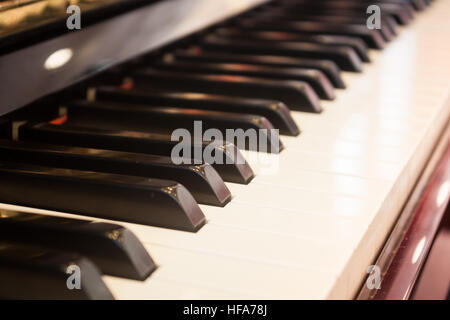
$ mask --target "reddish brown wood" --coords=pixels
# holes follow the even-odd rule
[[[377,291],[373,299],[409,299],[417,279],[424,264],[449,202],[450,196],[450,145],[446,150],[431,178],[425,191],[420,199],[411,222],[400,245],[395,253],[393,258],[382,280],[381,289]]]
[[[416,300],[431,300],[429,299],[439,300],[450,299],[450,215],[450,205],[447,210],[444,218],[426,261],[425,265],[414,289],[411,299]]]

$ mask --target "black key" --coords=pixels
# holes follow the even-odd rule
[[[424,0],[397,0],[404,2],[402,1],[408,2],[413,6],[415,10],[420,11],[425,10],[428,5],[426,1]]]
[[[237,97],[254,98],[276,100],[283,102],[291,109],[308,112],[321,112],[320,100],[311,87],[306,82],[293,81],[271,80],[239,76],[223,75],[193,75],[188,73],[172,72],[149,69],[138,71],[132,76],[136,81],[137,88],[153,88],[217,94]]]
[[[388,15],[382,15],[381,20],[381,30],[380,28],[381,33],[386,41],[389,41],[388,35],[389,33],[393,36],[392,37],[391,39],[398,35],[399,33],[399,24],[396,19],[392,16]],[[346,17],[344,18],[350,19],[354,18],[350,16],[351,17]]]
[[[250,13],[241,17],[255,17],[257,18],[265,16],[269,19],[279,19],[280,16],[285,15],[287,20],[299,20],[299,18],[306,19],[303,21],[321,21],[346,23],[350,22],[356,24],[366,25],[369,14],[366,13],[368,6],[375,3],[372,0],[363,10],[339,9],[327,7],[323,7],[319,8],[304,6],[298,8],[286,6],[285,7],[263,6],[256,10],[250,11]],[[399,24],[394,16],[384,13],[381,14],[381,32],[385,40],[388,41],[398,34],[398,30]]]
[[[54,144],[121,151],[139,153],[158,155],[171,157],[174,147],[180,143],[172,140],[170,135],[154,134],[132,131],[111,131],[92,128],[74,127],[42,123],[40,124],[20,126],[19,136],[21,140],[31,140]],[[224,145],[214,149],[215,155],[222,162],[217,161],[212,165],[222,177],[226,181],[243,184],[247,184],[254,178],[254,173],[239,151],[233,144],[225,143]],[[210,144],[209,142],[203,142],[199,145],[195,144],[191,145],[190,156],[184,155],[187,164],[203,164],[203,153]]]
[[[333,100],[335,97],[333,86],[322,72],[318,70],[308,69],[289,69],[260,66],[248,64],[205,63],[183,62],[173,61],[175,62],[161,62],[156,64],[156,68],[166,70],[197,73],[216,74],[224,74],[272,79],[304,81],[310,85],[321,99]]]
[[[359,0],[360,3],[379,4],[387,3],[401,5],[404,9],[409,11],[413,8],[417,10],[421,10],[426,8],[426,4],[424,0]],[[354,0],[340,0],[343,1],[347,2],[351,2]],[[320,0],[323,1],[325,5],[326,4],[327,0]]]
[[[1,139],[6,138],[11,138],[12,129],[11,122],[8,120],[4,119],[0,119],[0,137]]]
[[[304,0],[282,0],[273,3],[277,6],[279,5],[291,12],[305,12],[305,9],[318,11],[327,10],[332,10],[336,15],[340,15],[344,11],[350,11],[354,15],[362,12],[365,13],[369,4],[376,4],[380,6],[382,14],[393,16],[399,23],[404,25],[409,23],[413,18],[414,9],[407,3],[402,4],[381,2],[375,3],[372,2],[362,3],[358,1],[346,1],[330,0],[326,1]]]
[[[420,11],[424,10],[427,6],[426,0],[376,0],[371,4],[385,3],[389,3],[398,4],[404,6],[405,9],[409,11],[412,10],[416,11]],[[364,0],[362,1],[368,2],[372,1],[370,0]]]
[[[415,12],[414,5],[408,0],[404,1],[400,0],[377,0],[374,2],[370,0],[363,0],[362,3],[353,3],[348,0],[341,0],[340,2],[350,7],[354,6],[353,7],[358,10],[366,8],[370,5],[374,4],[378,5],[381,9],[382,13],[391,15],[395,17],[401,23],[406,24],[414,19]],[[337,3],[333,0],[322,0],[326,6],[332,1],[335,5]]]
[[[66,252],[74,252],[88,258],[99,267],[102,273],[137,280],[145,280],[155,269],[155,264],[143,246],[133,233],[125,228],[118,225],[80,220],[1,210],[0,219],[0,242],[5,241],[40,246],[44,248]]]
[[[130,103],[145,104],[149,107],[160,106],[174,106],[178,108],[192,108],[208,110],[226,111],[238,113],[244,113],[261,115],[269,120],[275,128],[279,129],[281,134],[285,135],[296,136],[301,133],[285,104],[276,101],[238,98],[206,94],[184,92],[152,91],[125,90],[114,87],[100,87],[95,90],[96,99],[101,100],[118,101]]]
[[[262,21],[266,20],[275,21],[304,22],[323,22],[344,25],[367,25],[367,15],[357,15],[353,16],[324,13],[308,13],[302,12],[292,13],[288,10],[276,10],[272,9],[264,12],[258,13],[249,17],[255,21]],[[394,18],[390,16],[383,16],[382,14],[380,29],[378,29],[386,42],[392,41],[397,33],[398,24]],[[302,34],[298,33],[296,34],[300,35]],[[355,37],[353,38],[360,39]]]
[[[378,49],[384,48],[386,44],[384,38],[378,30],[369,30],[366,25],[343,25],[336,23],[314,22],[265,21],[257,21],[242,19],[238,22],[239,27],[247,30],[270,31],[281,31],[304,34],[325,34],[349,36],[358,37],[365,41],[369,48]]]
[[[174,58],[180,61],[216,62],[235,63],[242,63],[267,66],[283,68],[307,68],[319,70],[325,74],[333,85],[336,88],[345,89],[345,84],[340,75],[340,69],[333,61],[327,60],[308,59],[272,56],[237,54],[223,54],[215,52],[203,51],[199,47],[195,47],[190,50],[184,51],[179,50],[172,55],[166,55],[169,59]]]
[[[121,175],[108,174],[84,171],[44,167],[24,164],[10,164],[2,163],[0,167],[0,202],[101,218],[194,232],[200,229],[205,223],[205,217],[192,196],[182,185],[171,181]]]
[[[231,200],[231,194],[222,179],[211,165],[206,163],[194,165],[175,165],[169,157],[165,157],[138,153],[129,153],[117,151],[83,148],[19,141],[8,141],[0,140],[0,158],[6,161],[26,163],[52,167],[120,174],[176,181],[185,186],[199,203],[218,206],[224,206]]]
[[[5,242],[0,242],[0,299],[40,299],[65,300],[69,299],[110,300],[114,298],[102,279],[99,271],[91,261],[79,255],[50,250],[35,246],[31,246]],[[68,283],[73,284],[69,278],[72,272],[72,266],[78,267],[80,271],[80,289],[69,290]]]
[[[335,10],[331,8],[325,8],[318,10],[311,8],[305,7],[284,9],[283,11],[289,10],[289,14],[296,15],[310,15],[314,16],[323,15],[336,17],[328,20],[333,23],[333,20],[337,22],[345,20],[349,20],[354,22],[354,24],[367,25],[367,18],[370,16],[366,12],[368,5],[366,7],[358,11],[342,9],[338,10]],[[389,36],[389,32],[393,36],[398,35],[399,29],[399,25],[404,24],[399,22],[395,15],[388,14],[382,10],[381,21],[382,29],[379,30],[385,41],[388,41],[393,38]],[[383,26],[388,27],[389,30],[384,29]]]
[[[370,59],[368,55],[368,48],[364,41],[357,37],[353,37],[333,35],[319,34],[318,35],[269,31],[261,31],[241,30],[237,28],[220,28],[215,31],[215,33],[221,36],[229,38],[235,38],[241,40],[251,39],[252,40],[258,40],[280,42],[309,42],[320,43],[333,46],[349,46],[356,52],[362,61],[366,62],[370,62]]]
[[[356,72],[362,72],[362,62],[356,53],[352,48],[344,46],[335,46],[306,42],[276,42],[259,40],[238,40],[215,36],[209,36],[201,41],[201,46],[207,50],[236,53],[271,55],[306,58],[325,59],[334,61],[342,70]]]
[[[166,107],[157,107],[149,108],[144,105],[105,101],[90,102],[86,101],[75,101],[67,104],[69,112],[69,124],[98,127],[115,130],[133,130],[151,133],[161,133],[170,134],[180,128],[189,130],[191,136],[195,134],[196,126],[200,123],[202,132],[211,129],[218,130],[220,135],[219,140],[223,141],[228,139],[227,130],[252,130],[255,134],[255,139],[246,144],[245,148],[249,150],[274,153],[279,153],[283,147],[277,135],[271,135],[270,132],[274,129],[271,123],[263,116],[244,114],[194,109],[186,109]],[[229,142],[237,144],[239,142],[234,140]],[[263,151],[258,147],[264,146]]]
[[[268,8],[268,10],[260,12],[254,17],[261,19],[265,16],[260,16],[260,14],[266,15],[267,19],[291,21],[311,21],[315,22],[326,21],[324,22],[355,24],[367,25],[367,21],[368,15],[364,13],[356,12],[341,11],[337,12],[332,10],[328,10],[312,11],[305,8],[307,10],[295,11],[285,10],[281,8]],[[381,29],[379,29],[380,33],[385,41],[392,41],[399,32],[399,24],[393,16],[389,15],[381,15]],[[286,20],[280,17],[286,15]],[[300,31],[296,34],[301,35]],[[274,15],[271,15],[272,11]]]

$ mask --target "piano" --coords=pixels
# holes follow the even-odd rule
[[[74,0],[0,0],[0,297],[8,299],[144,299],[193,300],[216,299],[445,299],[450,297],[449,250],[450,142],[450,1],[442,0],[147,0]],[[377,5],[380,10],[379,28],[368,28],[368,5]],[[230,129],[245,135],[245,131],[270,134],[244,137],[244,144],[224,134]],[[197,134],[199,122],[203,131],[223,134],[223,140]],[[173,138],[176,130],[193,135],[184,142]],[[69,18],[81,24],[69,29]],[[182,146],[184,152],[174,156],[175,148]],[[209,150],[214,160],[202,157]]]

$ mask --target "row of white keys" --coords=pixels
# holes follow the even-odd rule
[[[276,175],[263,175],[268,169],[252,161],[252,153],[247,153],[249,160],[259,174],[249,186],[228,184],[235,198],[224,208],[201,206],[209,222],[196,234],[125,223],[145,244],[159,266],[158,270],[145,282],[108,277],[104,280],[118,299],[195,299],[302,298],[317,299],[331,297],[350,298],[355,292],[356,286],[338,287],[339,279],[356,253],[357,248],[370,228],[387,229],[398,212],[390,212],[390,217],[373,225],[384,199],[388,197],[394,184],[399,178],[408,161],[418,152],[417,148],[437,119],[449,114],[449,107],[442,104],[449,92],[443,80],[450,78],[450,63],[444,55],[433,55],[433,47],[450,49],[449,44],[430,42],[427,27],[437,13],[450,8],[446,1],[438,1],[401,34],[386,50],[375,55],[373,65],[367,65],[363,74],[346,75],[348,89],[339,93],[336,102],[324,103],[325,111],[320,115],[297,113],[293,114],[305,133],[295,138],[283,138],[286,148],[278,158],[279,170]],[[368,266],[380,243],[368,245],[370,251],[362,260]],[[441,22],[440,37],[450,36],[450,24]],[[426,69],[421,66],[428,61],[440,64],[443,69]],[[361,268],[354,276],[353,284],[359,284],[366,271]],[[386,87],[385,81],[398,84],[397,88]],[[428,51],[410,52],[427,45]],[[397,99],[399,95],[408,100]],[[411,67],[416,74],[411,76]],[[60,214],[37,210],[49,214]]]

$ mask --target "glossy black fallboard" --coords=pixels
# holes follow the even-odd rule
[[[72,4],[77,5],[81,13],[79,21],[82,22],[83,27],[94,24],[100,21],[105,20],[114,16],[160,0],[80,0],[76,1],[62,0],[54,0],[50,1],[38,0],[22,0],[18,1],[7,1],[7,4],[0,3],[0,48],[0,55],[5,53],[14,51],[65,33],[71,32],[66,23],[69,16],[75,12],[68,14],[66,9]]]
[[[73,84],[92,76],[112,66],[148,52],[237,14],[265,1],[259,0],[238,1],[234,0],[211,1],[207,0],[175,0],[173,1],[157,1],[146,6],[111,18],[86,27],[81,26],[81,30],[72,31],[45,41],[36,29],[36,36],[40,42],[34,45],[6,54],[0,55],[0,73],[2,77],[0,88],[0,116],[30,103],[42,97],[68,87]],[[59,68],[51,68],[65,62]],[[200,9],[206,14],[197,14]]]

